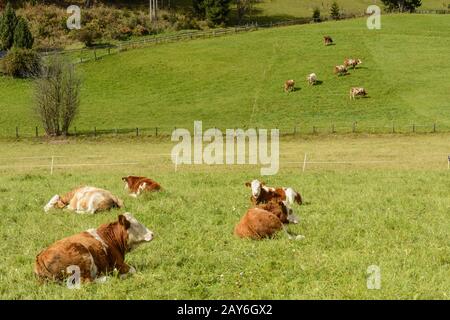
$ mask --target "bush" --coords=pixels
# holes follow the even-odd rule
[[[75,72],[74,66],[69,62],[58,56],[54,56],[50,58],[48,65],[43,68],[41,77],[36,80],[35,85],[35,111],[42,123],[47,135],[56,136],[68,134],[69,127],[77,115],[80,103],[79,96],[81,81]]]
[[[22,78],[39,76],[41,68],[41,60],[39,55],[35,51],[28,49],[16,48],[12,48],[7,54],[1,61],[2,65],[3,72],[7,75],[15,77],[22,77]]]
[[[320,22],[321,20],[320,14],[321,15],[320,9],[316,7],[313,12],[312,18],[314,22]]]
[[[19,18],[18,21],[17,25],[14,32],[14,44],[13,46],[17,48],[23,48],[30,49],[33,47],[34,39],[29,29],[27,21],[23,18]]]
[[[135,29],[133,30],[133,34],[137,36],[144,36],[149,34],[150,33],[148,29],[145,27],[141,25],[137,25]]]
[[[14,31],[16,27],[18,20],[14,10],[10,4],[8,3],[3,14],[0,19],[0,50],[9,50],[13,46],[14,40]]]
[[[80,42],[84,43],[86,47],[91,47],[97,39],[101,37],[101,34],[96,30],[94,26],[90,25],[88,25],[83,28],[79,30],[76,32],[77,38]]]

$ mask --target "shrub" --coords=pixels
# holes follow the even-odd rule
[[[27,21],[23,18],[21,18],[23,17],[19,18],[14,33],[14,44],[13,46],[17,48],[23,48],[30,49],[33,47],[34,39],[29,29]]]
[[[84,43],[86,47],[90,47],[94,44],[95,40],[99,39],[101,36],[100,32],[97,31],[95,27],[91,25],[87,25],[81,29],[76,32],[77,36],[77,38],[80,42]]]
[[[12,48],[7,54],[1,61],[2,65],[3,72],[8,75],[15,77],[20,77],[24,78],[29,77],[35,77],[39,75],[41,68],[41,60],[39,55],[35,51],[28,49],[16,48]]]
[[[314,22],[320,22],[321,20],[321,16],[320,18],[321,13],[319,8],[316,7],[313,11],[313,13],[312,18]]]
[[[69,62],[58,56],[54,56],[50,58],[48,65],[43,68],[41,77],[36,80],[35,85],[35,111],[42,123],[47,135],[55,136],[68,134],[69,127],[75,118],[78,112],[80,102],[79,97],[81,82],[75,71],[74,66]]]
[[[150,33],[148,29],[145,27],[141,25],[137,25],[135,29],[133,30],[133,34],[137,36],[144,36],[149,34]]]
[[[13,46],[14,38],[14,31],[18,21],[17,17],[14,10],[10,4],[8,3],[3,14],[0,19],[0,49],[5,50],[9,50]]]

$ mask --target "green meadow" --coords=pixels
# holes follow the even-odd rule
[[[2,219],[0,252],[3,258],[0,262],[0,298],[5,299],[382,299],[450,299],[450,251],[448,246],[450,209],[449,186],[450,171],[447,167],[448,135],[386,136],[338,136],[286,139],[281,142],[280,172],[276,175],[262,178],[270,185],[295,187],[303,196],[306,204],[294,208],[301,221],[290,230],[306,237],[300,241],[290,240],[282,233],[271,239],[260,241],[240,240],[233,235],[234,226],[249,207],[250,190],[243,185],[247,181],[259,177],[259,166],[249,165],[230,166],[182,165],[175,169],[169,155],[173,144],[166,141],[127,138],[71,139],[56,143],[39,141],[4,142],[2,146],[10,151],[0,159],[0,200]],[[116,219],[120,210],[92,215],[79,215],[66,211],[43,212],[43,207],[54,194],[63,193],[80,184],[93,185],[109,189],[125,201],[125,210],[132,213],[156,234],[152,242],[127,255],[126,261],[137,269],[137,274],[125,280],[110,276],[106,283],[84,285],[80,290],[71,290],[60,284],[38,284],[32,272],[35,255],[54,241]],[[135,199],[126,195],[121,176],[141,173],[162,183],[165,191]],[[381,270],[381,290],[367,289],[367,268],[374,265]],[[50,176],[50,156],[55,156],[54,171]],[[311,162],[302,170],[304,152]]]
[[[332,126],[350,128],[355,121],[362,131],[390,131],[382,128],[394,125],[410,132],[412,124],[427,126],[423,131],[430,131],[435,122],[440,131],[450,131],[449,67],[450,49],[450,15],[387,15],[382,17],[382,30],[367,30],[365,19],[358,19],[264,30],[232,36],[168,44],[133,50],[105,57],[100,60],[81,64],[77,67],[83,79],[80,113],[74,125],[79,131],[96,129],[147,128],[159,127],[162,132],[170,133],[174,127],[192,128],[194,120],[202,120],[205,127],[231,128],[236,127],[276,127],[291,133],[295,126],[307,133],[314,126],[326,131]],[[2,77],[0,81],[0,136],[14,136],[16,125],[23,135],[33,135],[38,124],[32,111],[33,99],[32,82],[25,80],[15,80]],[[360,57],[364,63],[346,76],[338,77],[333,74],[333,68],[347,57]],[[353,86],[366,87],[369,98],[349,101],[349,89]],[[282,86],[286,79],[295,79],[297,90],[288,95],[283,92]],[[321,82],[315,86],[308,86],[305,76],[314,71]],[[321,41],[324,34],[331,35],[337,45],[325,47]]]

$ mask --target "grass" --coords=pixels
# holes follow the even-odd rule
[[[305,139],[282,139],[281,144],[281,168],[278,175],[264,178],[268,184],[292,186],[300,190],[307,204],[296,209],[302,221],[291,230],[306,236],[304,241],[290,241],[281,234],[272,240],[248,241],[235,238],[232,233],[234,226],[249,206],[249,191],[242,183],[260,175],[258,166],[181,166],[176,173],[167,155],[173,145],[167,142],[140,138],[109,138],[56,141],[4,141],[1,146],[9,152],[0,158],[0,203],[2,215],[0,254],[0,299],[289,299],[400,299],[450,299],[450,285],[448,273],[450,262],[448,218],[450,210],[449,185],[450,172],[447,168],[448,134],[409,136],[344,136],[312,137]],[[78,215],[66,212],[43,213],[42,207],[53,194],[64,192],[79,184],[91,184],[109,189],[124,199],[126,208],[151,229],[156,236],[153,242],[128,255],[126,260],[138,270],[137,275],[125,280],[110,278],[105,284],[87,285],[78,290],[69,290],[64,286],[54,284],[38,285],[32,274],[34,258],[39,251],[58,239],[114,219],[121,211],[92,215]],[[137,199],[126,197],[120,177],[128,174],[144,174],[162,182],[165,192]],[[59,164],[138,162],[138,165],[56,167],[54,175],[49,175],[49,159],[30,159],[26,157],[65,156],[54,161]],[[381,291],[366,289],[367,269],[371,264],[381,267],[382,283]],[[303,174],[300,168],[305,151],[310,161],[369,160],[388,160],[393,162],[339,164],[310,163]],[[30,164],[46,166],[30,168]]]
[[[368,31],[364,20],[360,19],[266,30],[226,37],[168,44],[129,51],[84,64],[78,67],[84,81],[81,96],[81,110],[75,125],[80,130],[146,127],[158,126],[170,133],[173,127],[192,128],[194,120],[202,120],[206,126],[223,128],[253,126],[286,128],[290,133],[296,125],[305,128],[314,126],[330,128],[331,124],[350,126],[356,120],[360,129],[375,126],[423,124],[430,127],[436,121],[440,130],[450,129],[450,108],[448,96],[449,51],[450,37],[447,31],[450,26],[450,17],[435,15],[396,15],[382,17],[382,31]],[[37,122],[31,113],[32,97],[32,86],[29,80],[16,80],[0,77],[0,136],[13,136],[18,125],[22,133],[33,135]],[[364,61],[360,68],[339,79],[332,72],[332,67],[350,56],[359,57]],[[369,98],[351,102],[347,96],[350,86],[364,86],[369,94]],[[297,91],[286,95],[282,89],[284,81],[291,78],[297,80]],[[305,76],[314,71],[323,84],[312,87],[307,85]],[[336,42],[336,46],[324,47],[322,41],[323,34],[330,34]]]

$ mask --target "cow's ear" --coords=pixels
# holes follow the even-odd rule
[[[250,182],[246,182],[245,185],[245,186],[250,187],[251,185],[251,183]]]
[[[130,227],[130,223],[126,218],[124,215],[119,215],[118,218],[119,224],[123,225],[126,228],[124,229],[128,229]]]

